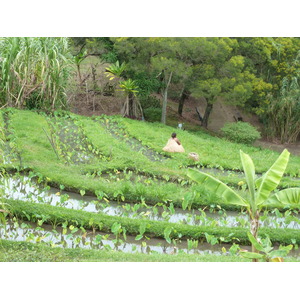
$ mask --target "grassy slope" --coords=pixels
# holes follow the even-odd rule
[[[85,173],[92,170],[103,170],[129,167],[157,175],[167,175],[185,177],[186,169],[181,167],[192,163],[187,157],[186,153],[171,154],[172,158],[163,162],[152,162],[140,153],[132,151],[128,145],[121,141],[115,139],[106,132],[100,125],[89,118],[76,115],[76,122],[80,125],[90,141],[105,155],[112,158],[108,161],[100,161],[94,164],[84,165],[67,165],[57,158],[43,130],[50,131],[45,117],[30,111],[13,110],[11,122],[16,134],[18,147],[21,151],[23,165],[48,178],[53,185],[64,184],[67,188],[78,191],[83,189],[94,193],[100,189],[112,197],[114,191],[120,191],[132,198],[145,197],[151,199],[181,199],[187,190],[169,182],[161,186],[152,186],[146,187],[142,184],[118,182],[109,183],[101,178],[88,178]],[[196,152],[200,154],[200,162],[204,165],[232,169],[241,169],[238,150],[241,149],[252,156],[258,172],[266,171],[278,156],[278,153],[268,150],[263,150],[253,147],[231,143],[204,133],[190,133],[182,130],[178,135],[187,152]],[[156,151],[162,153],[162,149],[174,128],[156,123],[152,124],[118,117],[113,117],[130,135]],[[291,157],[287,172],[291,174],[299,173],[300,157]]]

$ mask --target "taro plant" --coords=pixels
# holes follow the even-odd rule
[[[300,202],[300,188],[289,188],[273,193],[277,187],[283,175],[288,163],[290,153],[285,149],[267,172],[260,177],[256,178],[254,165],[251,157],[240,150],[240,156],[246,180],[248,191],[248,196],[244,198],[221,181],[210,175],[200,171],[192,169],[188,169],[188,176],[200,184],[205,186],[209,190],[217,195],[222,197],[228,203],[246,208],[250,218],[250,232],[253,237],[250,241],[252,245],[252,251],[257,253],[257,243],[253,243],[253,241],[258,241],[259,218],[262,208],[267,205],[277,206],[280,205],[286,205],[284,206],[299,204]]]

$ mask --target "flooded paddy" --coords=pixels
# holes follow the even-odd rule
[[[5,178],[4,185],[4,197],[8,199],[13,199],[38,203],[42,203],[60,207],[97,213],[101,212],[108,215],[113,216],[136,218],[160,221],[167,221],[171,223],[208,226],[245,227],[250,227],[249,218],[246,212],[242,213],[220,210],[217,212],[199,209],[185,210],[179,208],[175,208],[172,203],[167,204],[161,203],[154,206],[148,205],[142,201],[134,204],[121,201],[120,202],[99,199],[96,197],[77,194],[78,193],[67,192],[54,188],[48,186],[42,187],[28,177],[24,176],[16,178]],[[273,212],[265,212],[260,215],[260,227],[300,229],[300,221],[299,216],[288,211],[283,214],[276,210]]]
[[[98,231],[95,232],[72,226],[57,227],[53,228],[52,225],[42,224],[41,225],[28,222],[20,222],[16,221],[10,222],[5,226],[0,224],[0,238],[12,241],[23,241],[37,243],[44,243],[52,247],[76,248],[120,251],[128,253],[150,253],[173,254],[180,252],[195,254],[210,254],[221,255],[229,251],[230,245],[223,244],[213,245],[206,243],[201,244],[195,241],[174,241],[170,244],[163,239],[153,238],[145,238],[141,240],[137,240],[132,236],[122,236],[118,238],[113,234],[109,234]],[[250,247],[245,246],[244,249],[250,250]]]

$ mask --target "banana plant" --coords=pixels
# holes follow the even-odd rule
[[[260,177],[256,179],[254,164],[250,156],[240,150],[240,156],[246,179],[248,190],[248,196],[244,198],[221,181],[210,175],[200,171],[192,169],[188,170],[187,174],[191,179],[204,186],[208,189],[224,199],[228,203],[240,206],[246,208],[250,217],[250,232],[256,241],[259,227],[259,215],[262,208],[267,205],[291,205],[300,204],[300,188],[289,188],[272,194],[279,184],[288,163],[290,153],[285,149],[266,173]],[[255,245],[251,242],[253,252],[257,252]]]
[[[256,259],[260,259],[261,261],[272,262],[282,262],[284,261],[282,257],[286,256],[290,251],[293,247],[292,245],[284,246],[280,246],[278,250],[273,250],[272,244],[270,239],[269,236],[265,236],[267,237],[258,241],[252,236],[250,232],[248,232],[248,237],[251,242],[260,253],[253,252],[249,252],[242,249],[240,249],[240,255],[245,258]]]

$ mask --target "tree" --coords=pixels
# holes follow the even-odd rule
[[[162,123],[166,123],[166,112],[169,89],[173,80],[177,80],[181,79],[185,76],[187,68],[186,64],[179,58],[178,54],[183,50],[184,44],[177,39],[173,38],[114,38],[116,52],[118,53],[119,57],[126,61],[129,70],[137,73],[146,72],[149,74],[155,74],[155,77],[161,81],[161,85],[160,92],[163,98],[162,105],[162,114],[161,119]]]
[[[283,175],[288,163],[290,153],[285,149],[266,173],[257,179],[255,176],[255,168],[251,157],[240,150],[240,155],[248,189],[248,197],[244,198],[228,186],[212,176],[203,172],[189,168],[187,175],[198,183],[205,186],[209,190],[222,197],[226,201],[231,204],[246,207],[251,220],[250,227],[250,232],[257,242],[259,225],[259,214],[263,207],[267,205],[276,205],[280,204],[287,205],[291,205],[300,204],[300,188],[290,188],[271,194],[277,187]],[[254,244],[252,242],[252,251],[256,251]]]
[[[205,40],[205,50],[210,49],[208,56],[203,56],[202,63],[198,64],[197,71],[198,78],[195,85],[192,89],[192,95],[196,97],[204,97],[207,103],[202,123],[202,126],[207,127],[210,114],[213,108],[213,104],[221,97],[229,104],[243,106],[247,100],[252,96],[252,81],[255,76],[246,70],[244,59],[241,55],[234,55],[234,49],[238,47],[237,40],[226,38],[214,38]]]

